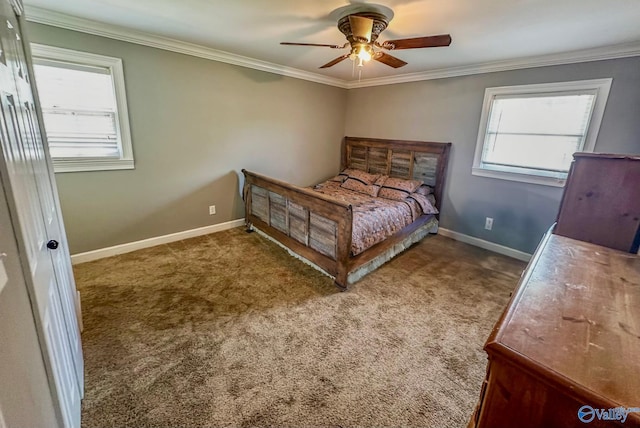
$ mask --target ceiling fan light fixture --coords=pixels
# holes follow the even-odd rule
[[[451,36],[446,34],[390,40],[379,42],[378,38],[381,32],[385,30],[393,17],[393,11],[385,6],[359,2],[338,9],[332,13],[337,13],[339,31],[343,33],[348,41],[343,45],[307,43],[280,42],[285,45],[328,47],[334,49],[345,49],[350,47],[349,53],[341,56],[320,67],[322,69],[331,67],[349,58],[353,61],[354,71],[357,62],[358,67],[362,67],[364,63],[373,60],[394,68],[404,67],[408,63],[381,50],[396,50],[428,48],[449,46],[451,42]]]
[[[360,66],[364,60],[365,63],[366,62],[372,59],[372,54],[370,51],[370,46],[366,45],[361,45],[358,50],[357,55],[360,61]]]

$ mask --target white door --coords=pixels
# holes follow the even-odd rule
[[[44,147],[31,90],[27,80],[18,81],[18,95],[21,102],[22,112],[23,141],[31,152],[29,157],[33,160],[33,165],[41,207],[44,218],[47,237],[58,241],[58,248],[50,253],[54,266],[54,270],[61,295],[61,303],[64,307],[63,313],[73,356],[76,375],[81,393],[83,396],[84,375],[84,368],[79,325],[80,314],[78,309],[75,282],[73,278],[68,247],[61,225],[61,220],[55,200],[57,196],[54,192]]]
[[[38,124],[31,88],[31,75],[24,53],[18,20],[8,0],[0,0],[0,145],[3,151],[0,168],[2,183],[12,209],[12,217],[25,270],[25,274],[29,279],[31,296],[41,336],[41,342],[53,392],[57,395],[63,424],[67,427],[79,427],[81,398],[83,393],[83,361],[76,307],[76,293],[66,244],[53,188],[51,168]]]

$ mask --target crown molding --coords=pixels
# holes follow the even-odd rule
[[[522,69],[640,56],[640,41],[617,45],[546,55],[528,57],[432,70],[385,77],[365,79],[360,81],[348,81],[231,53],[183,41],[133,30],[122,27],[77,17],[33,6],[25,5],[25,16],[28,21],[156,48],[239,66],[346,89],[350,89],[412,82]]]
[[[342,88],[346,88],[347,82],[343,80],[269,62],[255,59],[195,44],[161,36],[129,29],[122,27],[77,17],[33,6],[26,5],[25,14],[27,21],[85,33],[146,46],[239,66],[267,72]]]
[[[421,72],[384,77],[367,79],[359,81],[347,82],[347,89],[386,85],[447,78],[487,73],[549,66],[598,61],[640,56],[640,41],[623,44],[554,54],[520,58],[515,59],[439,69]]]

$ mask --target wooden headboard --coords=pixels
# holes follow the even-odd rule
[[[434,187],[434,195],[436,199],[436,209],[441,210],[442,199],[448,159],[451,143],[425,142],[352,137],[345,137],[342,149],[341,169],[348,168],[358,169],[371,173],[385,174],[392,177],[421,180],[428,185]]]

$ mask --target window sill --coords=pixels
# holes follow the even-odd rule
[[[547,177],[529,174],[499,171],[484,169],[485,168],[474,167],[472,170],[472,175],[506,180],[520,182],[557,187],[564,187],[566,182],[566,178]]]
[[[135,169],[134,163],[134,159],[53,159],[54,173],[81,172],[114,170]]]

